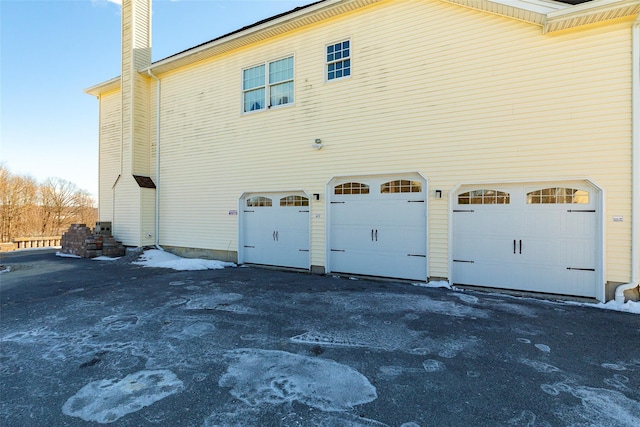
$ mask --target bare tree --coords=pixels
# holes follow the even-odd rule
[[[88,192],[78,189],[76,185],[60,178],[49,178],[42,184],[38,184],[32,177],[14,175],[4,165],[0,164],[0,239],[4,242],[9,242],[18,237],[58,236],[62,234],[73,223],[93,224],[97,219],[97,211],[94,200]]]
[[[63,224],[67,223],[69,219],[75,217],[75,195],[79,191],[76,185],[60,178],[48,178],[40,188],[41,198],[41,213],[42,224],[41,231],[42,235],[52,234],[51,235],[62,233],[63,229]]]
[[[37,184],[33,178],[26,176],[16,176],[10,173],[8,169],[0,164],[0,202],[2,205],[0,223],[0,232],[2,241],[7,242],[27,231],[30,218],[33,216],[28,214],[33,211],[37,203]]]

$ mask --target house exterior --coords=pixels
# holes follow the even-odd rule
[[[99,221],[112,221],[114,236],[129,246],[158,245],[175,253],[330,273],[379,276],[420,281],[445,279],[457,284],[595,298],[602,301],[614,298],[614,292],[632,299],[638,288],[638,137],[639,22],[640,0],[324,0],[260,22],[156,62],[151,63],[151,0],[123,1],[122,75],[85,90],[99,99]]]

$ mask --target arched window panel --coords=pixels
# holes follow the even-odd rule
[[[303,196],[295,195],[289,195],[291,196],[287,196],[280,199],[280,206],[309,206],[309,199]]]
[[[505,192],[489,189],[480,189],[463,193],[458,195],[458,204],[462,205],[477,204],[510,204],[510,194]]]
[[[422,187],[421,183],[417,181],[403,180],[396,180],[382,184],[380,188],[380,192],[384,194],[387,193],[413,193],[422,191]]]
[[[589,191],[562,187],[552,187],[537,190],[527,193],[527,204],[589,204]]]
[[[349,182],[347,183],[341,184],[334,187],[334,194],[339,195],[365,194],[369,194],[370,190],[369,186],[365,184],[356,182]]]
[[[271,207],[272,205],[272,199],[262,196],[256,196],[249,198],[246,202],[248,207]]]

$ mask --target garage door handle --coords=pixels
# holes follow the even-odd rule
[[[516,254],[516,241],[514,238],[513,243],[513,253]]]
[[[522,240],[520,240],[519,243],[519,254],[522,254]]]
[[[376,228],[375,233],[375,241],[378,241],[378,231]]]
[[[374,241],[374,231],[372,228],[371,233],[371,241]]]

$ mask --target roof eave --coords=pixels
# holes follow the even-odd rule
[[[640,11],[640,0],[596,0],[591,2],[578,5],[559,11],[548,13],[543,26],[543,32],[546,33],[563,30],[579,26],[591,24],[624,17],[637,15]]]
[[[274,19],[267,20],[261,24],[248,27],[242,31],[235,32],[158,61],[139,72],[143,73],[150,71],[156,75],[165,73],[174,69],[205,59],[288,32],[338,15],[376,3],[383,0],[326,0],[299,10],[285,14]]]
[[[108,92],[119,89],[121,80],[120,76],[114,78],[109,80],[90,87],[85,89],[84,88],[84,92],[90,95],[96,96],[96,97]]]
[[[522,21],[542,26],[545,21],[547,13],[567,8],[571,6],[569,4],[546,0],[440,0],[444,2],[497,15]]]

